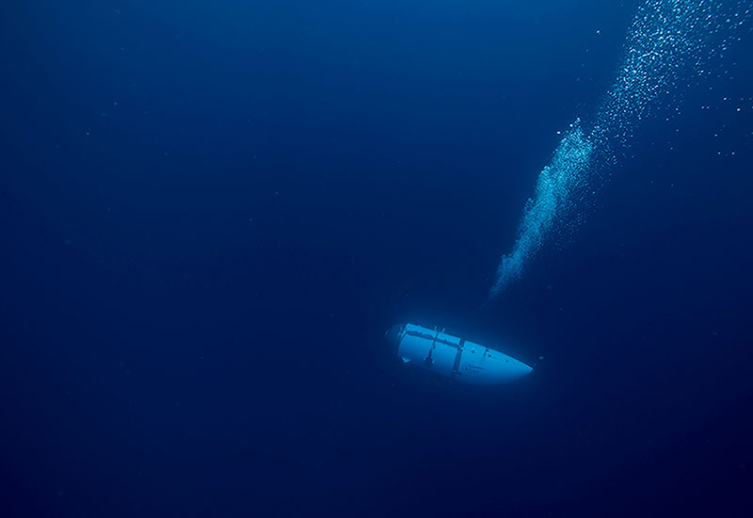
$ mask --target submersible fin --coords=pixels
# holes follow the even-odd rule
[[[464,383],[480,385],[500,384],[514,381],[532,372],[532,367],[508,355],[480,344],[447,334],[442,330],[433,330],[412,324],[395,325],[385,334],[397,353],[404,363],[411,363],[423,368]]]

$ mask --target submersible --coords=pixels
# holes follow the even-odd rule
[[[467,384],[486,385],[512,382],[534,371],[532,367],[508,355],[480,344],[447,334],[444,330],[430,329],[413,324],[400,324],[392,327],[385,333],[388,339],[403,362],[413,364],[438,374]]]

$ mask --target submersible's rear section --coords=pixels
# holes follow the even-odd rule
[[[488,347],[447,334],[442,330],[433,330],[412,324],[393,325],[385,334],[403,363],[410,363],[444,376],[465,383],[482,385],[487,384],[498,384],[514,381],[532,372],[533,368],[510,356]]]

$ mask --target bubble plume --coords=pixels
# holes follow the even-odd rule
[[[740,39],[741,28],[746,26],[751,16],[751,1],[671,0],[650,0],[640,7],[628,32],[624,56],[613,83],[605,95],[593,121],[587,129],[578,119],[565,134],[557,148],[550,163],[540,172],[533,197],[527,201],[512,250],[501,258],[489,296],[494,298],[521,276],[527,264],[547,242],[579,225],[590,198],[607,178],[609,167],[615,163],[618,152],[628,146],[637,125],[653,111],[677,108],[678,98],[691,78],[710,74],[710,70],[732,43]]]

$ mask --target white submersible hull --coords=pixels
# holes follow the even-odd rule
[[[464,383],[482,385],[506,383],[514,381],[532,372],[533,368],[510,356],[480,344],[447,334],[443,330],[431,329],[412,324],[394,325],[386,334],[403,363],[411,363],[428,370]]]

